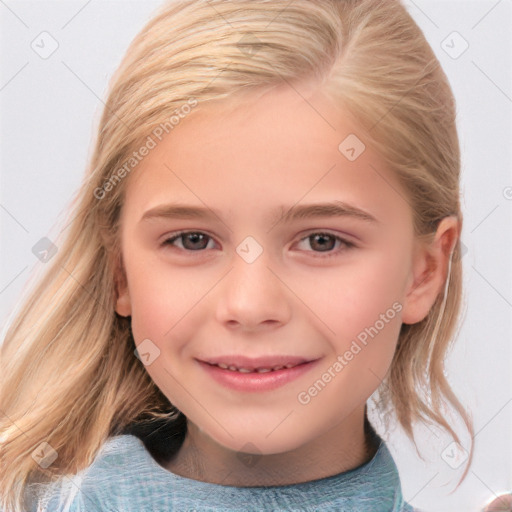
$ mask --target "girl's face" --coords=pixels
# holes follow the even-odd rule
[[[320,92],[281,88],[226,113],[221,103],[199,106],[175,128],[151,149],[129,176],[121,220],[122,253],[128,286],[121,288],[116,311],[131,316],[133,336],[152,379],[173,404],[208,437],[227,449],[240,450],[249,442],[261,454],[281,453],[303,447],[332,429],[344,425],[353,411],[363,412],[364,404],[380,383],[390,366],[402,322],[415,323],[426,315],[436,295],[421,295],[413,282],[426,270],[415,250],[411,210],[400,183],[367,146],[363,151],[364,134]],[[266,367],[286,363],[279,356],[297,357],[309,362],[293,378],[276,387],[255,383],[256,375],[268,380],[269,372],[230,374],[237,383],[248,378],[247,387],[234,387],[221,377],[232,370],[215,369],[204,362],[235,357],[271,358]],[[291,375],[292,370],[284,369],[279,375]]]

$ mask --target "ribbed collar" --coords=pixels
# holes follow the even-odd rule
[[[237,505],[250,504],[255,508],[270,505],[272,510],[310,510],[327,510],[367,512],[400,512],[412,509],[403,500],[399,475],[394,460],[385,443],[372,428],[372,434],[378,446],[376,453],[369,461],[354,469],[328,477],[302,483],[278,486],[242,487],[209,483],[184,477],[171,472],[157,463],[140,439],[132,435],[124,435],[111,439],[109,443],[116,440],[130,450],[132,455],[138,455],[147,465],[147,471],[142,472],[152,474],[156,494],[162,495],[163,491],[162,486],[169,490],[178,489],[181,496],[210,496],[218,510],[226,509],[233,510]]]

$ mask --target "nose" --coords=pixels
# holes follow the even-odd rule
[[[265,251],[250,263],[237,254],[233,257],[231,270],[225,277],[220,287],[216,308],[217,320],[230,329],[237,329],[241,331],[254,331],[274,328],[287,323],[291,316],[290,291],[274,268]]]

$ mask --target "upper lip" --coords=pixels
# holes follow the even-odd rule
[[[313,361],[314,359],[304,357],[288,355],[284,355],[264,356],[253,358],[240,355],[227,355],[223,356],[218,356],[214,358],[202,359],[200,360],[210,364],[217,365],[223,363],[229,366],[234,366],[237,368],[257,369],[264,368],[273,368],[279,366],[293,365],[296,366],[300,364]]]

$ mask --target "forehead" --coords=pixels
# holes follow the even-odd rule
[[[378,216],[396,217],[411,214],[405,191],[394,174],[365,142],[366,136],[346,112],[317,90],[304,88],[300,91],[289,86],[275,89],[266,93],[232,100],[217,101],[199,105],[161,140],[155,139],[156,145],[140,163],[127,184],[126,201],[129,208],[140,211],[171,199],[219,209],[228,208],[234,212],[251,208],[253,212],[274,209],[275,205],[331,199],[345,200],[373,212]]]

